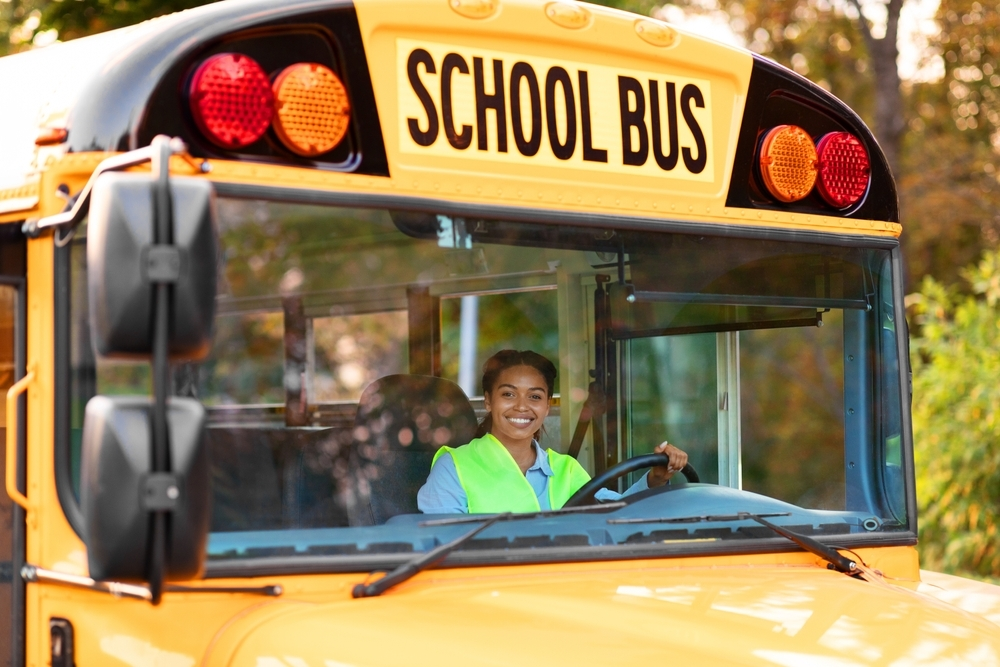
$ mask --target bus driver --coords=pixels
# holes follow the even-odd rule
[[[486,414],[471,442],[458,448],[442,447],[435,456],[430,475],[418,494],[418,508],[425,513],[482,513],[527,512],[561,508],[574,493],[591,479],[575,458],[541,447],[539,443],[557,372],[553,362],[533,351],[501,350],[484,363],[482,382]],[[688,462],[688,454],[664,441],[653,452],[669,455],[670,465],[652,468],[623,495],[663,485]],[[598,501],[620,500],[621,494],[602,488],[596,495]]]

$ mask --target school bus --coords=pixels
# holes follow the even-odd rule
[[[383,665],[622,664],[659,659],[690,665],[891,665],[1000,663],[998,588],[919,570],[899,214],[893,180],[878,145],[859,117],[831,94],[770,61],[653,19],[568,0],[228,0],[151,22],[0,59],[0,381],[6,394],[0,628],[3,664],[316,667]],[[575,457],[593,479],[562,506],[516,514],[423,514],[416,499],[440,447],[467,444],[486,409],[479,375],[484,359],[502,349],[534,349],[559,369],[540,446]],[[624,491],[664,459],[652,449],[667,438],[690,455],[684,478],[600,504],[597,490]]]

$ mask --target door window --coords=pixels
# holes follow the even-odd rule
[[[15,646],[12,640],[21,634],[21,630],[15,630],[20,615],[14,612],[20,605],[20,596],[14,585],[15,575],[20,569],[22,555],[16,544],[23,539],[23,531],[15,530],[15,518],[14,505],[5,491],[0,493],[0,667],[12,664]],[[6,398],[6,393],[18,378],[18,373],[21,362],[18,347],[21,338],[18,334],[19,293],[16,287],[0,283],[0,396]],[[0,413],[0,442],[5,443],[8,429],[14,426],[7,423],[5,400]],[[6,476],[6,457],[0,456],[0,481]]]

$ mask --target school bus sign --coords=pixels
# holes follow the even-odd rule
[[[396,40],[400,152],[509,163],[565,167],[706,182],[714,180],[711,82],[707,80],[676,75],[666,71],[642,71],[518,54],[400,38]]]

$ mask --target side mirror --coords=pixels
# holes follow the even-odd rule
[[[152,400],[144,397],[116,397],[94,396],[86,406],[81,467],[81,504],[84,518],[90,576],[97,580],[147,581],[152,542],[150,512],[168,511],[168,540],[164,563],[164,580],[183,580],[198,577],[202,571],[210,520],[210,471],[207,448],[204,442],[205,409],[197,400],[174,397],[168,401],[167,418],[170,435],[170,473],[152,472],[151,445]]]
[[[209,527],[209,461],[204,443],[205,409],[195,400],[171,397],[170,362],[202,359],[208,353],[213,327],[217,273],[214,191],[209,181],[170,177],[169,161],[174,149],[170,138],[158,135],[151,144],[152,174],[103,173],[92,187],[87,248],[91,335],[98,353],[107,358],[147,358],[152,366],[153,397],[110,398],[97,395],[88,403],[84,421],[81,501],[91,576],[96,579],[119,579],[148,582],[153,605],[160,603],[165,581],[196,577],[202,570]]]
[[[201,358],[206,355],[210,344],[214,319],[218,252],[214,226],[214,193],[211,183],[201,179],[172,177],[169,182],[173,223],[171,244],[153,243],[156,178],[148,174],[111,172],[101,175],[94,185],[91,199],[87,244],[88,282],[92,336],[97,352],[103,356],[119,358],[148,358],[152,352],[155,281],[170,280],[172,287],[170,310],[169,355],[175,361]]]

